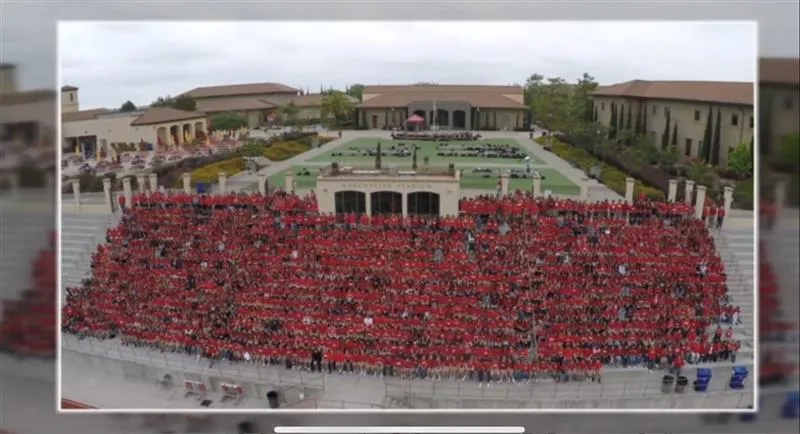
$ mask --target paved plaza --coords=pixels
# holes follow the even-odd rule
[[[320,168],[337,160],[341,165],[368,166],[374,161],[374,157],[348,156],[334,157],[333,153],[344,152],[351,148],[374,149],[380,140],[383,151],[394,144],[404,143],[408,145],[415,144],[420,146],[418,153],[418,165],[422,167],[424,155],[430,157],[430,167],[446,167],[450,162],[463,171],[462,186],[462,196],[484,194],[495,189],[500,170],[525,170],[525,162],[520,160],[494,158],[446,157],[437,156],[434,142],[393,141],[388,131],[343,131],[342,137],[282,162],[276,162],[258,172],[267,176],[270,184],[283,188],[285,172],[289,171],[294,174],[298,193],[313,188],[316,174]],[[487,143],[517,147],[531,157],[531,168],[541,173],[545,178],[542,183],[542,191],[549,190],[556,196],[570,196],[579,194],[579,187],[585,176],[582,170],[575,168],[559,157],[545,150],[531,139],[527,133],[509,132],[486,132],[478,142],[449,142],[456,146]],[[256,190],[259,174],[243,173],[229,178],[227,185],[231,190]],[[620,195],[601,184],[589,180],[589,200],[621,199]],[[388,166],[395,165],[399,168],[411,166],[411,158],[383,157],[382,162]],[[510,189],[530,189],[533,182],[529,179],[511,179]],[[494,169],[491,177],[484,177],[473,171],[477,168]],[[309,171],[309,176],[297,176],[304,169]],[[540,137],[538,132],[533,139]]]

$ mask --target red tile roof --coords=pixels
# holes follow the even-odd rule
[[[132,122],[131,123],[132,126],[136,126],[158,124],[178,121],[198,119],[205,119],[205,114],[199,112],[178,110],[173,108],[163,107],[152,107]]]
[[[608,86],[600,86],[593,94],[597,96],[641,98],[646,99],[677,100],[716,103],[742,105],[753,105],[754,97],[754,83],[744,82],[681,81],[654,81],[635,80]]]
[[[759,83],[765,84],[796,86],[800,85],[800,58],[762,58],[759,62]]]
[[[408,94],[393,94],[381,95],[370,98],[362,102],[358,107],[365,108],[386,108],[405,107],[416,101],[425,102],[435,101],[440,102],[462,102],[467,103],[474,107],[482,108],[515,109],[525,109],[525,105],[505,96],[496,94],[450,94],[410,93]]]
[[[247,84],[226,85],[218,86],[198,87],[182,94],[198,99],[203,98],[254,95],[279,94],[291,93],[296,94],[300,91],[296,89],[279,83],[251,83]]]
[[[62,123],[67,122],[72,122],[96,119],[99,115],[111,113],[111,111],[103,108],[93,109],[85,110],[74,112],[62,112],[61,117]]]

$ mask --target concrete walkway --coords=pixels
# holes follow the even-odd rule
[[[313,158],[330,151],[354,139],[366,137],[380,139],[391,139],[390,131],[366,130],[364,131],[342,131],[342,137],[289,159],[281,162],[276,162],[254,174],[243,172],[228,179],[227,186],[230,191],[238,191],[254,189],[259,180],[259,175],[271,176],[289,170],[295,165],[311,167],[323,166],[329,163],[307,161]],[[574,168],[567,162],[553,153],[544,150],[542,146],[530,139],[528,133],[520,132],[481,132],[482,138],[487,139],[497,138],[514,139],[527,151],[544,163],[532,165],[533,168],[550,168],[558,171],[579,187],[585,176],[582,170]],[[589,180],[589,199],[595,201],[623,199],[623,197],[607,187],[593,180]],[[521,166],[515,165],[492,163],[483,163],[470,165],[470,167],[505,168]],[[534,139],[541,137],[541,131],[534,134]]]

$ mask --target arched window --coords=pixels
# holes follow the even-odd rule
[[[363,192],[349,190],[347,191],[339,191],[334,194],[335,204],[335,211],[337,214],[346,213],[351,213],[362,214],[366,213],[366,194]]]
[[[371,215],[383,215],[402,214],[402,194],[398,192],[386,191],[371,192]]]
[[[408,194],[407,203],[409,215],[440,215],[440,197],[438,193],[428,192],[413,192]]]

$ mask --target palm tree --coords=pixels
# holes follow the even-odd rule
[[[320,114],[323,120],[328,119],[332,117],[335,127],[338,129],[343,122],[352,115],[354,108],[353,99],[341,91],[331,91],[322,99]]]

